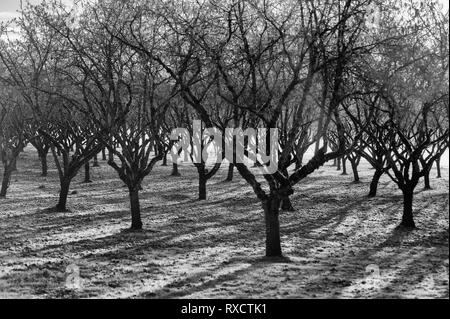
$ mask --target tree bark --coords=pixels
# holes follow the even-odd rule
[[[141,219],[140,207],[139,198],[139,190],[136,188],[131,188],[129,189],[129,193],[131,212],[132,221],[131,228],[133,230],[141,230],[143,225]]]
[[[39,157],[41,164],[41,175],[42,177],[46,177],[48,174],[48,168],[47,157],[48,151],[46,152],[39,152]]]
[[[165,153],[163,157],[162,165],[160,166],[167,166],[167,153]]]
[[[280,240],[279,217],[279,199],[269,197],[269,198],[263,201],[263,206],[265,219],[266,235],[266,257],[281,257],[282,253]]]
[[[199,178],[199,200],[205,200],[206,198],[206,187],[207,181],[211,178],[217,173],[220,168],[222,162],[216,163],[209,171],[206,167],[204,162],[200,162],[202,163],[195,163],[195,166],[197,169],[198,174]]]
[[[303,164],[303,159],[304,153],[301,154],[297,156],[296,157],[295,166],[295,170],[297,170],[301,168]]]
[[[84,165],[85,173],[84,177],[84,181],[82,182],[86,183],[90,183],[92,182],[90,178],[90,165],[88,160]]]
[[[441,174],[440,158],[440,157],[439,156],[436,160],[437,177],[437,178],[441,178],[442,177]]]
[[[353,174],[354,178],[354,182],[357,183],[360,181],[358,170],[358,165],[355,160],[348,159],[350,160],[348,161],[350,161]]]
[[[291,202],[289,197],[286,197],[282,199],[281,204],[281,208],[283,211],[287,211],[291,212],[295,211],[295,210]]]
[[[416,227],[415,224],[413,217],[413,190],[407,187],[401,191],[403,191],[403,211],[402,220],[400,226],[401,227],[412,229]]]
[[[371,181],[370,186],[369,195],[367,196],[371,197],[375,197],[377,193],[377,189],[378,185],[380,179],[383,174],[383,171],[379,169],[376,169]]]
[[[425,168],[424,175],[424,188],[425,190],[429,190],[431,189],[430,180],[430,174],[431,168],[427,168],[426,170]]]
[[[232,181],[233,179],[234,164],[232,163],[230,163],[228,167],[227,179],[226,177],[225,181]]]
[[[5,165],[4,168],[2,184],[0,192],[0,198],[2,198],[6,197],[8,187],[9,187],[11,177],[12,173],[11,165]]]
[[[348,175],[347,170],[346,162],[346,158],[344,155],[342,158],[342,171],[343,169],[342,175]]]
[[[71,179],[67,178],[64,178],[60,183],[60,187],[61,187],[60,191],[58,205],[57,203],[56,210],[59,212],[63,212],[67,211],[66,205],[67,203],[67,199],[70,187]]]
[[[114,155],[112,151],[110,149],[108,152],[108,161],[114,161]]]
[[[204,173],[200,174],[199,175],[199,200],[206,200],[206,185],[207,181],[206,177]]]
[[[172,171],[171,176],[179,176],[181,175],[178,170],[178,164],[176,163],[172,163]]]
[[[103,148],[101,152],[102,152],[102,160],[105,161],[107,160],[106,153],[106,148]]]

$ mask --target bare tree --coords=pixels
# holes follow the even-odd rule
[[[231,106],[237,107],[246,113],[255,117],[266,127],[275,127],[280,119],[284,107],[290,103],[294,96],[300,96],[298,109],[293,116],[291,127],[287,135],[285,147],[281,152],[277,172],[273,174],[266,173],[262,176],[267,181],[268,191],[263,188],[256,175],[242,163],[234,163],[241,175],[252,187],[256,195],[261,201],[265,213],[266,231],[266,256],[281,256],[281,250],[279,224],[279,204],[292,194],[294,185],[329,160],[342,155],[343,148],[339,147],[338,152],[326,153],[326,147],[322,147],[308,163],[289,175],[288,168],[291,162],[294,145],[301,130],[302,113],[315,76],[326,65],[330,65],[330,73],[323,83],[331,87],[327,101],[326,112],[333,116],[336,125],[340,127],[338,107],[341,101],[341,89],[346,62],[353,52],[353,48],[358,32],[349,38],[344,36],[344,29],[349,28],[358,29],[358,18],[353,26],[349,21],[350,16],[362,14],[359,4],[354,5],[349,1],[326,7],[316,7],[316,3],[289,3],[286,10],[274,10],[275,4],[270,2],[258,3],[247,1],[238,1],[219,6],[211,6],[220,14],[213,20],[222,22],[222,38],[213,40],[206,34],[219,34],[208,29],[196,30],[196,40],[215,64],[224,88],[219,94],[222,99]],[[339,17],[332,21],[325,19],[329,9]],[[303,21],[299,31],[293,29],[292,21]],[[332,42],[325,51],[321,49],[325,44]],[[260,163],[264,171],[264,163]],[[332,58],[329,50],[333,51]]]
[[[16,165],[19,155],[23,150],[27,143],[27,140],[24,134],[25,118],[22,112],[20,101],[15,100],[10,94],[6,94],[5,89],[3,89],[2,100],[0,100],[0,159],[3,165],[3,173],[0,194],[0,198],[6,197],[8,186],[9,188],[12,173],[16,170]],[[4,99],[9,95],[10,99]]]
[[[143,179],[151,172],[156,162],[162,159],[169,148],[165,143],[166,135],[161,124],[170,101],[176,93],[177,87],[163,71],[162,67],[121,43],[111,31],[120,32],[124,22],[119,18],[121,12],[114,2],[93,6],[86,4],[82,13],[69,12],[62,6],[57,7],[57,21],[49,15],[43,16],[43,20],[64,39],[75,59],[71,73],[64,75],[82,95],[83,105],[76,105],[73,96],[64,96],[64,100],[69,100],[84,116],[89,117],[88,123],[92,126],[91,130],[85,129],[85,132],[97,132],[93,135],[97,140],[97,145],[92,156],[98,153],[103,147],[107,147],[110,153],[108,163],[118,174],[121,179],[128,186],[131,211],[131,230],[141,230],[142,226],[139,192],[142,188]],[[77,21],[76,25],[69,25],[67,16]],[[114,157],[118,157],[118,163]]]

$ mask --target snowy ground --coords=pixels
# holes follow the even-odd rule
[[[7,298],[264,298],[449,298],[448,270],[449,266],[449,183],[447,162],[441,179],[432,179],[433,190],[424,191],[421,183],[417,188],[414,201],[415,217],[419,229],[409,233],[400,233],[393,230],[401,218],[402,195],[386,177],[381,180],[378,197],[371,199],[366,197],[372,170],[364,163],[361,168],[362,183],[353,184],[351,175],[343,176],[328,164],[297,185],[292,201],[297,211],[281,214],[282,247],[286,258],[276,261],[264,260],[264,228],[262,210],[250,187],[236,173],[234,182],[224,184],[225,170],[221,170],[208,184],[208,201],[197,202],[197,175],[194,167],[187,165],[180,167],[181,177],[169,177],[171,167],[158,167],[144,180],[141,203],[145,231],[138,233],[123,232],[130,224],[127,190],[111,168],[100,160],[101,168],[91,168],[93,184],[82,184],[82,171],[72,185],[68,205],[71,212],[57,213],[44,210],[56,204],[58,189],[57,174],[52,164],[48,178],[41,177],[36,152],[28,148],[21,156],[6,199],[0,201],[0,297]],[[81,281],[79,289],[69,289],[65,282],[79,269]]]

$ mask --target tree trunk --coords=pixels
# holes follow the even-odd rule
[[[227,179],[226,177],[225,181],[232,181],[233,179],[234,164],[232,163],[230,163],[228,167]]]
[[[206,200],[206,185],[207,181],[206,177],[204,173],[200,174],[199,175],[199,200]]]
[[[378,185],[380,179],[383,174],[383,171],[379,169],[376,169],[371,181],[370,186],[369,197],[375,197],[377,193],[377,189]]]
[[[95,154],[94,158],[93,156],[93,167],[99,167],[98,158],[98,154]]]
[[[206,177],[207,171],[204,163],[199,163],[194,165],[196,166],[199,178],[199,195],[198,199],[201,200],[205,200],[206,198],[206,191],[207,175]]]
[[[295,170],[297,170],[301,168],[302,166],[303,159],[304,153],[303,153],[300,155],[296,156],[295,166]]]
[[[40,153],[39,154],[39,158],[41,162],[41,175],[42,177],[46,177],[48,174],[48,169],[47,156],[47,152],[42,152]]]
[[[358,170],[358,165],[355,160],[350,160],[349,158],[349,162],[350,161],[353,174],[354,178],[354,182],[357,183],[360,181]]]
[[[84,181],[82,182],[86,183],[90,183],[92,182],[90,178],[90,168],[89,161],[87,161],[84,165],[85,172]]]
[[[333,160],[333,164],[330,166],[337,166],[337,160],[335,157]]]
[[[0,198],[2,198],[6,197],[8,187],[9,187],[11,177],[12,173],[11,165],[10,164],[8,165],[4,165],[3,179],[2,182],[0,193]]]
[[[431,189],[430,182],[430,174],[431,168],[427,168],[429,169],[425,169],[424,176],[424,188],[425,190],[429,190]]]
[[[412,229],[416,227],[414,222],[413,215],[413,190],[409,188],[407,188],[402,190],[403,192],[403,211],[402,220],[400,226],[401,227]]]
[[[176,163],[172,163],[172,171],[171,176],[179,176],[181,175],[178,170],[178,164]]]
[[[335,170],[339,170],[337,171],[341,170],[341,158],[337,158],[337,162],[336,166],[337,164],[337,169]]]
[[[282,199],[281,205],[281,209],[284,211],[288,211],[292,212],[295,211],[295,210],[291,202],[289,197],[286,197]]]
[[[342,175],[348,175],[347,170],[346,161],[346,157],[343,156],[342,159],[342,171],[343,169]]]
[[[437,177],[437,178],[441,178],[442,177],[441,174],[440,158],[440,157],[439,156],[436,160]]]
[[[131,188],[130,187],[129,192],[131,211],[132,222],[131,227],[132,230],[141,230],[142,228],[142,224],[140,211],[139,194],[139,190],[136,188]]]
[[[102,152],[102,160],[106,161],[107,160],[106,153],[106,148],[103,148],[101,152]]]
[[[60,191],[58,205],[57,203],[56,210],[59,212],[63,212],[67,211],[66,205],[67,203],[67,199],[69,191],[71,180],[68,178],[63,178],[63,179],[60,183],[60,187],[61,187]]]
[[[162,165],[160,166],[167,166],[167,153],[165,153],[163,157]]]
[[[108,152],[108,161],[113,161],[114,159],[114,155],[112,151],[110,149]]]
[[[279,200],[275,198],[270,198],[263,201],[263,206],[265,218],[266,236],[266,257],[281,257],[282,253],[280,240],[279,219]]]

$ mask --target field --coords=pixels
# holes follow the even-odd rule
[[[36,152],[28,146],[21,155],[6,199],[0,200],[0,297],[9,298],[449,298],[448,270],[449,266],[449,185],[448,160],[443,165],[443,177],[436,180],[434,168],[431,174],[432,190],[424,191],[422,183],[417,187],[414,202],[415,219],[418,229],[411,232],[394,231],[401,218],[402,196],[396,186],[384,175],[380,182],[378,196],[370,200],[367,195],[372,170],[363,162],[360,167],[361,183],[352,183],[352,175],[341,176],[339,171],[327,164],[297,185],[292,200],[296,212],[282,212],[280,216],[284,259],[270,260],[264,258],[264,221],[261,207],[252,190],[236,172],[234,182],[223,182],[227,173],[224,168],[208,182],[208,200],[197,201],[197,174],[194,167],[186,163],[180,167],[181,177],[170,177],[171,166],[158,166],[145,180],[140,194],[144,231],[136,233],[124,232],[131,224],[127,190],[111,168],[103,161],[91,171],[93,183],[83,185],[83,171],[73,181],[68,202],[69,212],[55,213],[47,208],[56,205],[59,187],[56,170],[49,155],[49,177],[40,177],[40,165]],[[67,277],[74,268],[79,269],[80,287],[74,290],[66,286]]]

